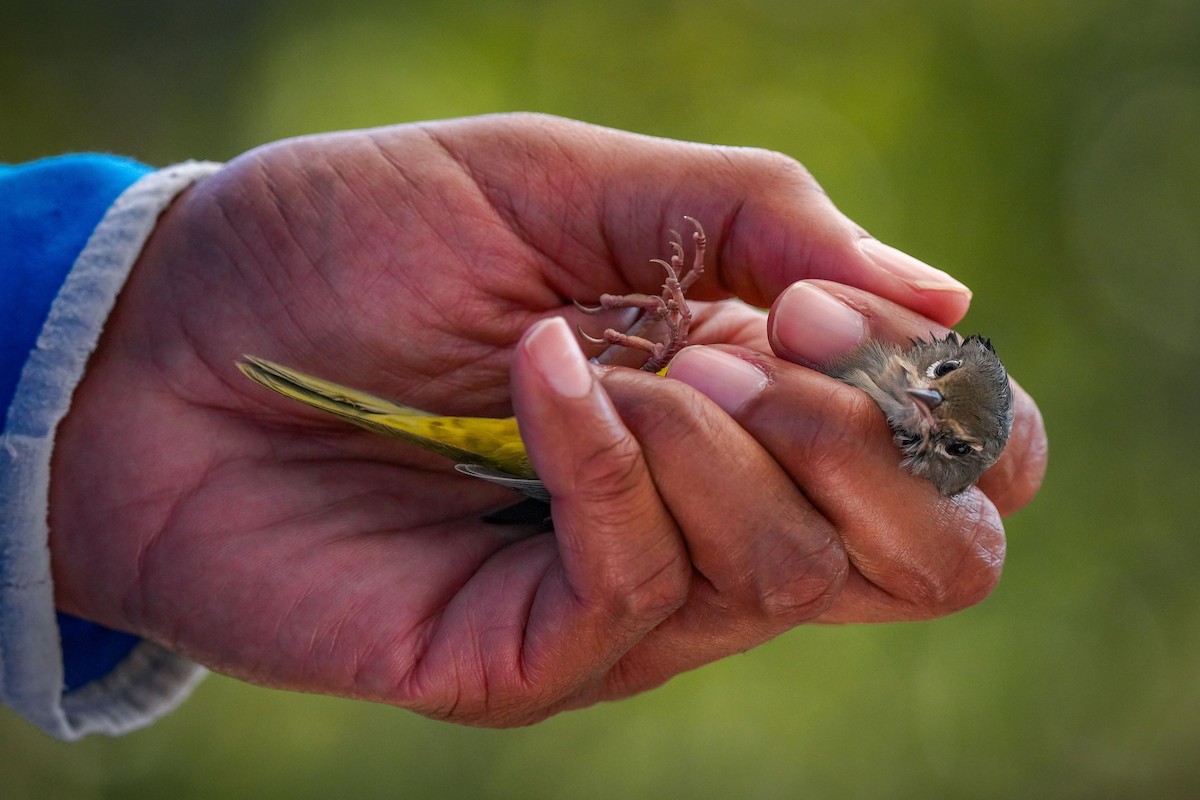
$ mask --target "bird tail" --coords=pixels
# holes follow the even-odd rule
[[[379,397],[316,377],[255,356],[244,355],[243,360],[235,363],[242,373],[256,382],[282,395],[356,423],[361,422],[364,416],[377,414],[425,417],[435,416],[423,410],[397,404]]]
[[[247,355],[237,365],[240,371],[252,380],[280,394],[387,437],[404,440],[463,463],[490,467],[521,478],[535,477],[514,418],[452,417],[440,416],[415,408],[401,405],[355,389],[321,379],[258,357]]]

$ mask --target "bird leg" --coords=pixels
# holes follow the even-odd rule
[[[692,314],[684,293],[703,275],[706,238],[703,228],[695,218],[684,216],[693,226],[694,255],[690,269],[684,270],[686,256],[681,234],[675,230],[670,231],[671,260],[651,259],[665,269],[666,277],[659,296],[636,293],[621,295],[602,294],[597,306],[589,307],[576,302],[576,306],[586,313],[598,313],[605,310],[628,308],[640,309],[641,313],[633,325],[623,333],[608,327],[601,338],[592,337],[581,331],[582,337],[593,343],[611,345],[596,361],[603,363],[611,359],[616,347],[642,350],[650,356],[642,366],[643,370],[658,372],[665,368],[676,354],[686,345]],[[646,336],[650,329],[660,324],[666,328],[663,342],[654,342]]]

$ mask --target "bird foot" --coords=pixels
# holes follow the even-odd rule
[[[645,352],[650,356],[641,368],[647,371],[658,372],[664,369],[675,355],[686,345],[692,314],[684,295],[703,273],[706,237],[702,225],[694,217],[684,216],[695,229],[693,233],[694,253],[690,269],[685,270],[686,254],[681,234],[675,230],[670,231],[671,260],[651,259],[665,269],[666,277],[659,296],[636,293],[621,295],[602,294],[596,306],[586,306],[576,302],[576,307],[588,314],[612,309],[635,308],[642,312],[632,326],[623,333],[608,327],[599,339],[580,331],[581,337],[595,344],[607,344],[611,347],[597,360],[603,362],[613,348],[628,348]],[[659,323],[666,328],[663,342],[655,342],[643,335]]]

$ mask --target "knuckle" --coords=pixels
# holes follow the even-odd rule
[[[594,508],[619,510],[622,502],[649,477],[640,447],[630,436],[619,436],[578,461],[574,481],[578,491]]]
[[[772,186],[787,186],[793,189],[799,188],[803,190],[815,191],[824,194],[823,190],[809,170],[800,162],[790,156],[774,150],[755,148],[749,148],[744,151],[747,155],[748,167],[757,183]]]
[[[666,617],[683,605],[689,594],[691,573],[684,559],[671,556],[652,567],[636,571],[618,570],[610,572],[603,579],[606,610],[611,619],[628,621],[633,627],[642,628],[647,621],[656,622]]]
[[[819,548],[814,550],[810,543],[789,542],[785,551],[776,554],[771,579],[760,585],[758,603],[762,614],[768,619],[791,626],[814,618],[828,609],[841,591],[849,572],[849,562],[840,541],[831,534]]]
[[[661,439],[677,440],[681,437],[702,435],[704,428],[703,421],[707,408],[695,393],[686,390],[674,381],[661,382],[657,392],[640,396],[637,403],[625,405],[621,408],[622,417],[640,441],[652,442]]]
[[[845,476],[851,479],[855,477],[867,449],[877,442],[881,421],[878,409],[865,394],[840,385],[833,385],[822,402],[813,405],[814,413],[796,415],[793,419],[792,439],[805,457],[813,475],[824,476],[826,480],[838,481]]]
[[[992,505],[983,501],[977,492],[972,492],[973,498],[966,502],[954,502],[946,524],[959,532],[954,545],[945,549],[945,557],[915,575],[913,599],[932,617],[946,616],[979,603],[994,590],[1001,576],[1006,548],[1004,532],[997,513]]]

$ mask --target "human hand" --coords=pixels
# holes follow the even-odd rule
[[[1006,548],[1000,517],[1026,505],[1039,490],[1048,458],[1042,418],[1032,398],[1013,380],[1015,423],[1006,451],[974,488],[953,498],[938,497],[927,482],[897,468],[899,457],[882,414],[866,395],[807,367],[823,364],[866,339],[905,345],[914,338],[946,335],[946,329],[912,311],[851,287],[814,279],[791,286],[772,307],[769,332],[772,355],[736,347],[689,348],[676,357],[670,375],[711,397],[762,445],[805,493],[805,501],[835,529],[848,557],[849,576],[841,591],[815,622],[851,622],[926,619],[966,607],[986,596],[998,579]]]
[[[801,621],[837,612],[849,566],[838,528],[805,501],[783,462],[686,385],[620,370],[593,377],[559,323],[536,324],[602,292],[655,291],[662,275],[646,261],[685,212],[709,225],[716,267],[692,295],[714,299],[733,293],[763,306],[798,277],[833,278],[950,325],[964,313],[969,298],[952,280],[876,243],[837,211],[796,163],[769,153],[666,142],[554,119],[517,115],[333,135],[283,142],[253,151],[190,190],[164,215],[121,297],[58,437],[51,490],[52,549],[58,602],[67,611],[147,637],[221,671],[259,683],[380,700],[458,721],[501,726],[534,721],[555,711],[642,690],[692,666],[754,645]],[[555,496],[555,534],[520,537],[479,517],[505,501],[501,490],[445,472],[432,456],[304,416],[239,379],[232,361],[245,351],[276,357],[412,405],[447,413],[504,414],[515,406],[539,472]],[[734,304],[701,306],[692,339],[763,348],[766,332],[761,315]],[[925,617],[979,596],[972,590],[926,604]],[[680,409],[690,410],[704,435],[676,437]],[[989,551],[976,571],[993,578],[998,567]]]

